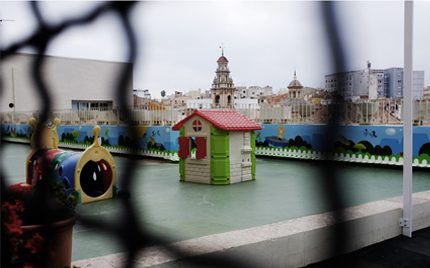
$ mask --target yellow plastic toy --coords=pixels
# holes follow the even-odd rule
[[[82,203],[86,203],[111,198],[114,196],[114,191],[116,191],[116,166],[113,158],[109,152],[98,143],[98,135],[100,134],[101,130],[99,126],[93,127],[94,141],[92,145],[84,151],[84,152],[77,162],[75,172],[75,190],[81,193],[81,199]],[[92,163],[99,166],[104,176],[103,180],[104,182],[105,191],[102,195],[98,196],[96,191],[93,193],[88,192],[84,187],[86,179],[95,181],[94,173],[97,172],[85,167]],[[90,170],[94,174],[87,174],[86,170]],[[111,174],[110,182],[108,177]],[[102,193],[104,189],[100,189]],[[110,187],[105,187],[109,185],[110,183]]]
[[[53,149],[58,150],[59,137],[56,131],[56,127],[60,125],[60,121],[57,117],[53,121],[53,126],[51,127],[46,126],[38,127],[36,123],[36,119],[32,117],[29,121],[29,125],[33,127],[33,133],[30,139],[31,150],[26,160],[26,178],[30,178],[28,177],[32,174],[29,174],[29,165],[32,165],[30,160],[37,151],[44,149]],[[36,132],[40,132],[40,138],[39,142],[36,142]]]
[[[64,151],[58,149],[59,139],[56,128],[60,123],[60,119],[54,119],[53,123],[53,127],[44,126],[39,128],[36,125],[36,121],[33,117],[28,123],[35,129],[30,141],[31,150],[27,158],[26,167],[27,183],[33,185],[39,180],[46,179],[61,183],[65,186],[66,193],[76,195],[79,203],[87,203],[112,198],[116,193],[116,168],[114,160],[111,154],[99,144],[98,137],[101,131],[99,126],[93,127],[94,140],[93,144],[83,152]],[[35,138],[38,133],[40,135],[39,142],[36,142]]]

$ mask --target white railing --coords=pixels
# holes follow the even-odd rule
[[[324,105],[307,103],[303,100],[291,100],[271,106],[267,105],[261,105],[257,108],[249,106],[248,108],[238,108],[237,111],[258,123],[272,124],[327,124],[334,123],[344,125],[372,124],[377,125],[403,125],[403,99],[385,99],[383,100],[371,100],[359,102],[351,102],[333,103]],[[125,125],[129,124],[162,126],[174,125],[195,110],[191,108],[175,108],[167,106],[160,106],[152,109],[131,107],[106,107],[98,109],[80,110],[55,110],[49,113],[50,122],[55,118],[59,118],[63,125]],[[413,117],[414,125],[430,126],[430,102],[426,100],[415,100],[413,104]],[[27,112],[14,112],[0,113],[0,119],[2,124],[27,124],[31,117],[39,119],[42,111],[29,111]],[[229,109],[224,106],[219,109]]]

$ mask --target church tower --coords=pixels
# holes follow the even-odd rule
[[[230,78],[230,72],[228,68],[228,61],[224,54],[222,49],[222,56],[217,60],[218,66],[215,78],[214,78],[211,90],[213,103],[213,107],[218,108],[234,108],[234,94],[235,90],[232,78]]]
[[[303,99],[304,95],[303,97],[302,89],[303,87],[301,83],[297,80],[296,71],[294,71],[294,77],[293,79],[288,86],[289,91],[289,95],[291,99]]]

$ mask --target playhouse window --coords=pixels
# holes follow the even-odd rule
[[[178,139],[179,149],[178,156],[181,158],[187,158],[191,156],[191,147],[195,148],[197,149],[195,153],[196,160],[197,159],[202,159],[206,158],[207,154],[206,145],[206,138],[204,137],[179,137]],[[195,147],[190,145],[192,145],[192,143],[195,144]]]
[[[201,159],[206,158],[206,138],[204,137],[197,137],[196,136],[195,141],[197,147],[196,156],[197,159]]]
[[[188,138],[186,137],[179,137],[178,140],[179,147],[178,156],[181,158],[186,158],[190,156],[190,142]]]
[[[202,129],[202,124],[199,120],[195,120],[193,123],[193,128],[194,132],[200,132]]]

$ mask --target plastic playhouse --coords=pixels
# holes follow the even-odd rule
[[[180,180],[183,181],[221,185],[253,180],[255,179],[256,164],[255,151],[255,135],[254,130],[260,130],[263,128],[258,124],[237,112],[232,110],[195,110],[194,112],[173,126],[172,130],[179,130],[180,134],[178,139],[179,151]]]
[[[36,126],[36,121],[33,117],[28,123],[34,128],[30,141],[31,149],[26,161],[26,171],[27,183],[33,185],[39,180],[48,179],[64,185],[67,194],[72,194],[78,197],[78,203],[87,203],[112,198],[116,190],[116,169],[113,158],[109,152],[99,144],[98,139],[101,130],[99,126],[93,127],[94,143],[83,152],[78,152],[66,151],[58,149],[59,139],[56,128],[60,123],[59,119],[54,119],[52,127],[45,126],[39,127]],[[35,142],[38,134],[39,141]]]

